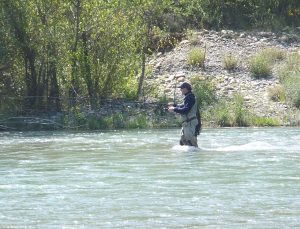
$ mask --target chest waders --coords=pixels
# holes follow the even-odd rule
[[[197,142],[196,126],[198,125],[197,111],[198,109],[196,100],[195,103],[189,112],[186,114],[181,115],[182,119],[182,127],[181,134],[180,145],[188,145],[198,147]]]

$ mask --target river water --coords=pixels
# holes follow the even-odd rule
[[[176,129],[162,130],[144,130],[97,132],[0,132],[0,228],[300,228],[300,128],[226,128],[224,129],[204,129],[199,139],[200,150],[176,146],[180,131]]]

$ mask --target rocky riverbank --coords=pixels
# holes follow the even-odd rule
[[[216,89],[216,94],[218,98],[231,98],[237,93],[243,96],[247,108],[260,117],[266,117],[278,119],[282,125],[296,125],[290,121],[300,122],[300,114],[299,109],[297,109],[287,102],[273,101],[268,95],[270,88],[280,85],[279,79],[276,70],[276,66],[273,68],[271,77],[259,79],[254,79],[249,70],[249,59],[259,51],[266,48],[274,48],[282,50],[287,54],[294,52],[300,52],[300,38],[299,33],[293,33],[253,32],[239,32],[226,30],[218,31],[210,31],[204,30],[193,33],[193,42],[189,39],[182,40],[172,51],[164,53],[159,53],[153,56],[149,61],[147,65],[149,72],[145,84],[145,89],[156,87],[157,91],[158,97],[166,96],[171,101],[174,96],[174,85],[179,84],[184,81],[189,81],[192,76],[199,75],[214,84]],[[188,66],[187,58],[189,51],[195,46],[200,47],[206,50],[205,68]],[[222,64],[222,60],[227,54],[232,54],[238,58],[238,67],[233,71],[227,71]],[[176,93],[177,98],[181,97],[179,89]]]

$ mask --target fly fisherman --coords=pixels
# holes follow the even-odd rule
[[[167,111],[179,113],[181,115],[182,119],[182,125],[181,134],[180,145],[186,145],[198,147],[197,140],[197,134],[198,136],[201,128],[201,123],[200,114],[198,110],[197,102],[195,96],[192,92],[192,88],[190,84],[186,82],[185,82],[180,85],[180,87],[181,91],[184,96],[184,103],[180,105],[169,106]]]

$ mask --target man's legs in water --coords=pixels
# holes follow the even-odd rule
[[[197,137],[195,135],[195,127],[192,126],[194,125],[189,125],[187,126],[182,128],[181,133],[180,145],[186,145],[198,147],[197,141]]]

